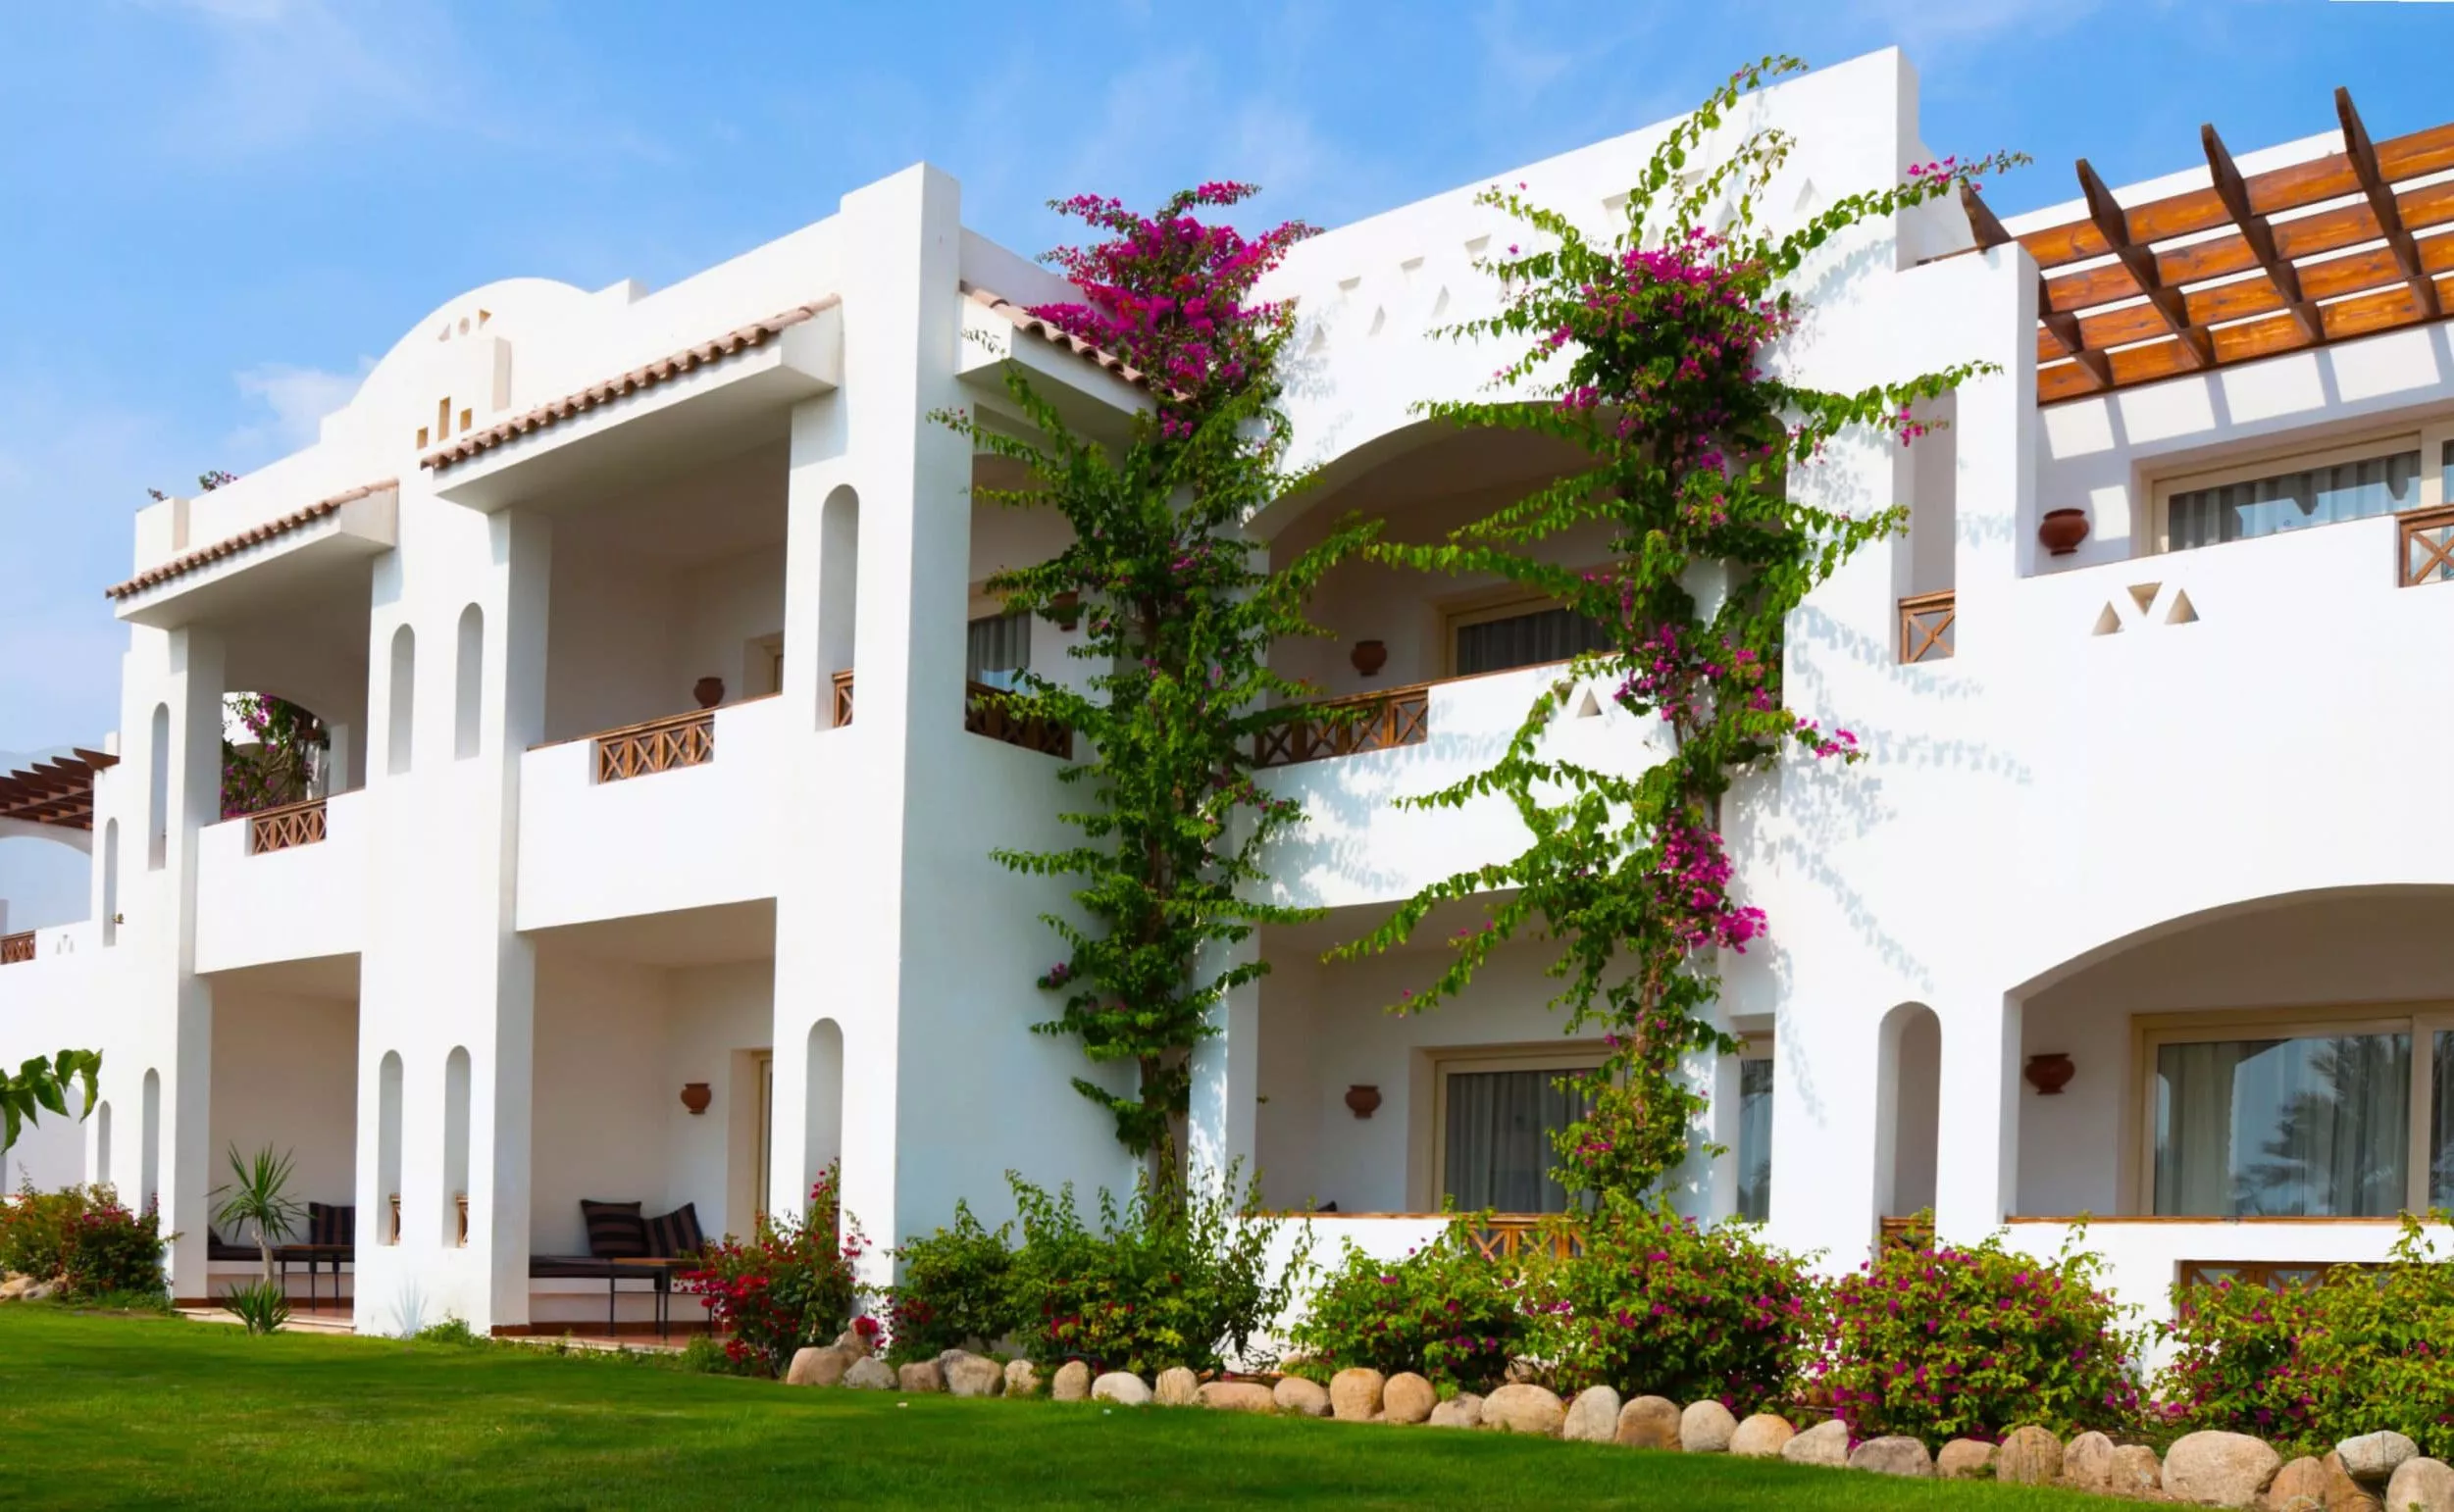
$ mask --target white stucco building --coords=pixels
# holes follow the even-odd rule
[[[1069,1042],[1032,1033],[1062,888],[1003,871],[989,851],[1056,839],[1060,760],[983,715],[966,682],[1070,666],[1056,626],[1001,620],[983,580],[1054,549],[1062,524],[970,499],[991,469],[932,410],[1003,407],[1003,369],[1019,363],[1086,428],[1118,431],[1146,396],[1133,378],[1018,314],[1064,286],[965,227],[958,183],[923,166],[844,196],[839,214],[661,291],[511,278],[452,297],[406,332],[312,446],[222,488],[138,515],[132,577],[109,591],[129,632],[114,756],[2,789],[0,832],[53,835],[92,856],[84,918],[20,921],[0,973],[0,1061],[77,1043],[105,1051],[104,1109],[79,1128],[48,1122],[12,1155],[9,1180],[108,1179],[164,1208],[179,1296],[217,1291],[206,1204],[230,1145],[294,1150],[302,1198],[356,1207],[355,1324],[385,1333],[450,1314],[497,1330],[602,1318],[602,1282],[532,1275],[531,1257],[587,1254],[582,1198],[693,1207],[707,1232],[741,1231],[840,1156],[848,1207],[878,1239],[1006,1207],[1002,1172],[1092,1185],[1131,1180]],[[1742,893],[1771,916],[1769,942],[1724,964],[1726,1011],[1748,1053],[1710,1067],[1720,1159],[1697,1166],[1686,1201],[1854,1266],[1889,1218],[1932,1205],[1944,1234],[2051,1248],[2084,1212],[2125,1296],[2153,1309],[2181,1266],[2377,1258],[2400,1212],[2454,1196],[2454,814],[2425,776],[2454,735],[2446,476],[2454,466],[2454,339],[2436,318],[2434,271],[2454,268],[2454,130],[2366,144],[2335,133],[2242,156],[2238,215],[2197,156],[2144,184],[2002,227],[1949,203],[1852,233],[1804,280],[1815,314],[1781,356],[1805,379],[1845,388],[1983,360],[1928,439],[1841,449],[1793,485],[1835,501],[1910,505],[1909,533],[1856,559],[1792,621],[1790,701],[1866,742],[1866,763],[1787,767],[1747,786],[1730,824]],[[1402,744],[1274,767],[1311,821],[1276,861],[1279,893],[1329,913],[1259,942],[1275,973],[1232,1001],[1199,1068],[1197,1157],[1253,1163],[1274,1206],[1336,1205],[1320,1232],[1403,1250],[1443,1203],[1541,1208],[1549,1078],[1585,1050],[1559,1033],[1538,946],[1502,961],[1464,1002],[1409,1018],[1383,1011],[1436,970],[1436,944],[1355,965],[1320,962],[1428,880],[1519,847],[1508,813],[1396,810],[1495,754],[1573,631],[1539,604],[1352,564],[1318,597],[1329,638],[1282,652],[1328,694],[1391,704]],[[1496,354],[1426,334],[1496,300],[1471,259],[1517,232],[1470,201],[1481,180],[1303,243],[1273,284],[1300,302],[1297,449],[1324,478],[1253,529],[1291,551],[1352,508],[1417,537],[1457,525],[1556,466],[1540,449],[1424,424],[1410,406],[1477,388]],[[1909,65],[1884,52],[1780,86],[1749,110],[1800,138],[1766,204],[1798,216],[1927,160]],[[293,814],[219,819],[222,701],[242,690],[293,699],[334,730],[326,795]],[[1658,127],[1506,174],[1602,227]],[[1648,731],[1607,703],[1572,699],[1553,737],[1598,761],[1642,765]],[[2055,556],[2039,527],[2071,509],[2086,538]]]

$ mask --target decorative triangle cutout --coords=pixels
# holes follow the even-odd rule
[[[1435,323],[1439,322],[1445,315],[1449,307],[1451,295],[1449,289],[1444,285],[1439,290],[1430,311],[1430,320]]]
[[[2169,625],[2182,625],[2196,623],[2199,618],[2185,591],[2177,589],[2173,603],[2164,622]]]
[[[2127,591],[2142,615],[2149,612],[2161,587],[2159,582],[2130,585]]]
[[[1804,215],[1810,213],[1815,201],[1816,193],[1814,181],[1810,178],[1803,181],[1794,208],[1795,214]]]
[[[1382,332],[1387,321],[1386,308],[1376,307],[1367,331],[1368,335],[1376,336]]]
[[[1574,712],[1577,719],[1599,717],[1603,711],[1591,687],[1584,690],[1581,701]]]
[[[2111,603],[2104,606],[2096,623],[2092,633],[2099,636],[2121,633],[2122,627],[2120,617]]]

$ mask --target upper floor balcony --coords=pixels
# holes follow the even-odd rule
[[[372,856],[366,792],[361,789],[276,807],[205,827],[199,836],[195,915],[196,968],[199,973],[357,953],[363,948]]]

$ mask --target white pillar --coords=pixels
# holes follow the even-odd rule
[[[114,1172],[129,1201],[142,1201],[141,1175],[152,1156],[136,1144],[144,1138],[143,1079],[149,1070],[162,1078],[155,1137],[164,1142],[158,1161],[162,1230],[177,1235],[169,1254],[173,1295],[206,1296],[206,1234],[217,1154],[211,1141],[212,990],[194,972],[194,907],[199,830],[219,821],[225,651],[217,633],[184,628],[171,632],[161,699],[169,708],[166,856],[164,868],[147,878],[148,941],[140,971],[140,1018],[156,1021],[147,1038],[155,1049],[169,1048],[168,1064],[144,1064],[145,1057],[105,1066],[115,1084]]]
[[[1232,1174],[1238,1186],[1251,1183],[1255,1174],[1259,1055],[1261,979],[1230,988],[1212,1008],[1209,1021],[1218,1033],[1198,1042],[1193,1050],[1186,1158],[1189,1190],[1219,1190]],[[1234,947],[1218,946],[1203,952],[1197,971],[1202,981],[1258,958],[1258,934]]]
[[[2019,1099],[2018,1094],[2022,1005],[2015,998],[1998,995],[1956,1000],[1943,1018],[1935,1201],[1937,1235],[1958,1242],[1974,1242],[1999,1229],[2016,1201]]]

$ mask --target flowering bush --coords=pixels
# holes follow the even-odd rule
[[[1013,1332],[1022,1313],[1009,1283],[1013,1264],[1009,1224],[992,1232],[979,1223],[964,1202],[957,1201],[953,1228],[939,1230],[929,1236],[907,1238],[895,1251],[902,1278],[888,1291],[889,1359],[897,1362],[933,1358],[946,1349],[991,1344]]]
[[[68,1186],[54,1192],[38,1192],[27,1183],[12,1197],[0,1200],[0,1271],[27,1274],[43,1280],[64,1279],[70,1293],[81,1297],[121,1294],[159,1295],[164,1289],[163,1258],[167,1240],[161,1233],[158,1212],[150,1205],[140,1213],[124,1206],[111,1185]]]
[[[832,1165],[813,1184],[804,1214],[796,1220],[787,1215],[761,1219],[754,1236],[746,1242],[730,1236],[705,1245],[702,1267],[680,1275],[679,1290],[704,1298],[713,1327],[726,1334],[727,1356],[780,1377],[798,1348],[834,1340],[850,1321],[861,1293],[856,1265],[868,1247],[857,1224],[840,1212],[840,1170]]]
[[[1012,1295],[1028,1304],[1016,1319],[1015,1337],[1024,1355],[1045,1366],[1080,1358],[1099,1370],[1124,1370],[1147,1376],[1174,1365],[1212,1371],[1235,1359],[1250,1367],[1268,1363],[1253,1341],[1261,1330],[1287,1310],[1297,1280],[1308,1266],[1309,1231],[1299,1239],[1290,1262],[1273,1277],[1267,1260],[1272,1229],[1255,1211],[1256,1190],[1239,1202],[1225,1190],[1187,1192],[1179,1203],[1156,1200],[1145,1182],[1121,1210],[1107,1191],[1099,1193],[1098,1231],[1083,1223],[1069,1184],[1053,1195],[1010,1173],[1023,1237],[1011,1263]]]
[[[321,721],[309,711],[273,695],[235,694],[228,699],[228,711],[253,738],[245,746],[223,740],[222,818],[229,819],[306,799],[317,768],[331,739]]]
[[[1535,1355],[1549,1363],[1563,1391],[1608,1384],[1623,1393],[1648,1392],[1686,1402],[1714,1397],[1741,1414],[1783,1396],[1797,1380],[1810,1349],[1819,1303],[1816,1285],[1800,1259],[1762,1243],[1752,1226],[1726,1223],[1708,1230],[1664,1207],[1613,1198],[1594,1220],[1579,1226],[1583,1251],[1562,1259],[1531,1260]]]
[[[2134,1340],[2120,1328],[2121,1310],[2097,1285],[2101,1259],[2077,1249],[2075,1234],[2058,1258],[2048,1261],[2005,1250],[1999,1235],[1974,1247],[1884,1248],[1875,1260],[1832,1287],[1822,1357],[1810,1368],[1810,1377],[1830,1390],[1833,1407],[1857,1437],[1905,1435],[1936,1444],[1955,1436],[1991,1440],[2020,1424],[2037,1424],[2063,1436],[2079,1428],[2126,1425],[2142,1407],[2132,1365]]]
[[[2238,1431],[2267,1438],[2282,1452],[2323,1454],[2341,1438],[2387,1429],[2404,1433],[2436,1458],[2454,1455],[2454,1265],[2436,1258],[2418,1221],[2407,1216],[2390,1263],[2379,1269],[2339,1268],[2315,1285],[2290,1285],[2275,1290],[2226,1281],[2173,1290],[2174,1317],[2159,1330],[2175,1350],[2158,1384],[2165,1410],[2177,1428]]]
[[[1378,1260],[1348,1241],[1341,1264],[1325,1275],[1289,1341],[1302,1358],[1301,1372],[1324,1381],[1339,1370],[1361,1366],[1390,1374],[1411,1370],[1445,1387],[1484,1390],[1500,1383],[1523,1340],[1525,1318],[1518,1305],[1522,1286],[1511,1269],[1484,1257],[1470,1241],[1468,1225],[1460,1221],[1439,1238],[1397,1261]]]

